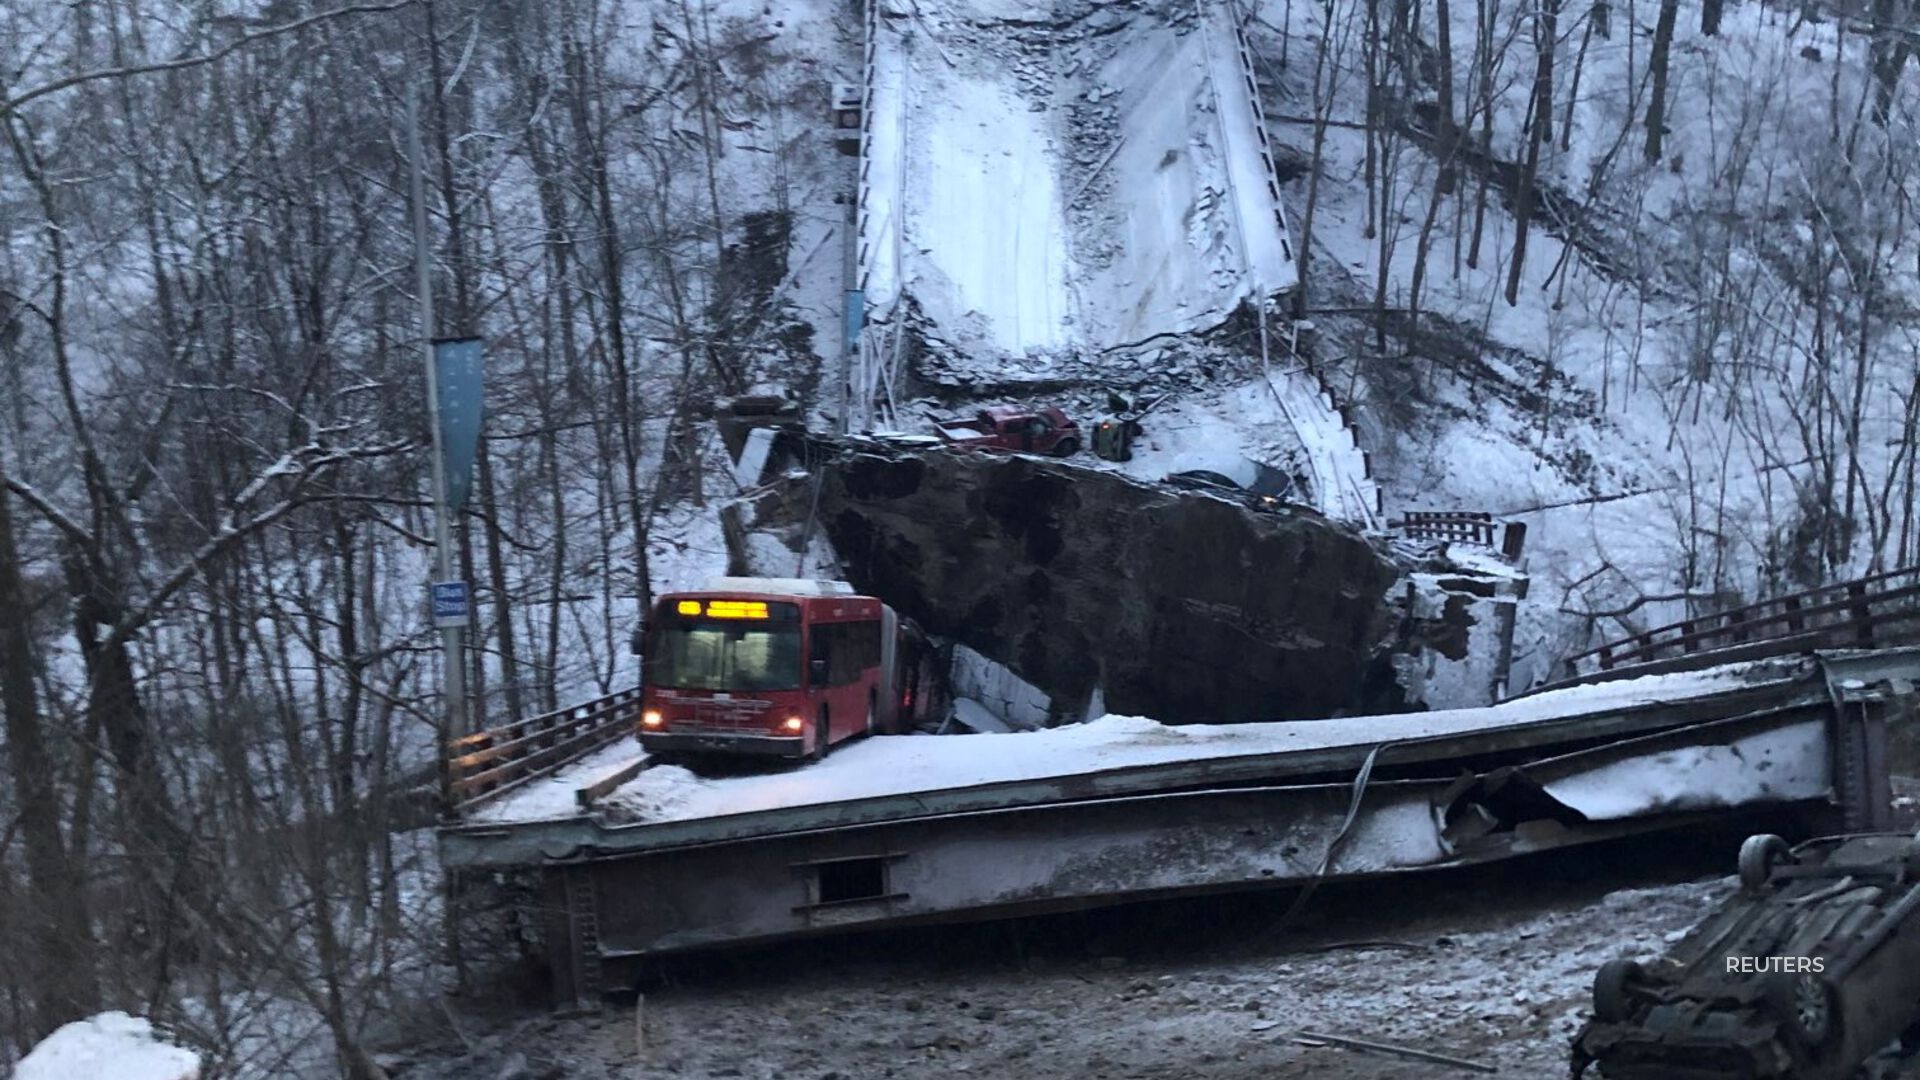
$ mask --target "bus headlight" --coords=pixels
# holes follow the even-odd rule
[[[664,721],[662,713],[655,709],[648,709],[643,712],[641,719],[642,727],[650,729],[657,729],[663,726]]]
[[[786,732],[794,734],[800,734],[804,728],[804,722],[802,718],[796,715],[787,717],[782,724],[782,729]]]

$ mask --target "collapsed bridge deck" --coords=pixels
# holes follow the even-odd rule
[[[1147,897],[1471,863],[1767,807],[1807,810],[1844,829],[1872,827],[1887,810],[1884,719],[1910,706],[1920,649],[1791,656],[1556,691],[1488,708],[1341,720],[1176,728],[1121,718],[1054,732],[960,737],[880,737],[842,749],[822,763],[785,772],[703,779],[676,768],[651,768],[622,740],[470,813],[441,832],[442,857],[451,868],[538,868],[545,880],[546,936],[561,997],[588,999],[618,978],[620,963],[671,951],[833,930],[1075,907]]]
[[[993,355],[1047,354],[1108,347],[1216,326],[1240,303],[1291,289],[1297,276],[1236,3],[1059,6],[1018,2],[951,4],[876,1],[867,5],[864,116],[859,195],[858,279],[876,337],[886,339],[901,296],[912,296],[945,341]]]

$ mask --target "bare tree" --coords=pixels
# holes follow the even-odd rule
[[[1652,87],[1645,122],[1647,133],[1644,157],[1648,164],[1658,163],[1663,157],[1663,143],[1667,120],[1666,114],[1671,50],[1678,11],[1678,0],[1661,0],[1649,61]]]

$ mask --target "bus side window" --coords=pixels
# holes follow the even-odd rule
[[[833,624],[815,624],[810,631],[809,664],[808,685],[816,687],[833,685],[832,661],[835,652],[833,638],[837,627]]]
[[[878,665],[880,658],[879,637],[881,625],[877,620],[837,624],[838,634],[835,643],[835,655],[831,664],[833,685],[845,685],[858,681],[865,671]]]
[[[834,686],[844,686],[855,680],[860,672],[857,642],[852,633],[857,624],[837,623],[832,626],[833,638],[833,654],[829,662],[830,684]]]
[[[844,686],[858,681],[865,671],[878,665],[881,658],[881,622],[872,620],[859,622],[817,624],[811,628],[810,671],[820,671],[824,666],[824,674],[809,680],[812,686]]]

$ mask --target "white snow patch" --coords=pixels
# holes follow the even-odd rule
[[[1656,809],[1675,810],[1734,805],[1766,799],[1783,800],[1815,798],[1830,793],[1829,745],[1823,724],[1808,722],[1740,739],[1726,745],[1684,746],[1649,757],[1636,757],[1544,785],[1549,794],[1592,820],[1615,820],[1637,816]],[[1711,802],[1699,802],[1700,793],[1710,793]]]
[[[643,821],[676,819],[682,817],[681,808],[712,787],[710,782],[681,766],[656,766],[643,773],[644,783],[631,783],[618,789],[603,800],[600,807],[615,820]]]
[[[945,334],[967,335],[1000,352],[1051,351],[1068,343],[1068,255],[1047,135],[1039,114],[1030,112],[1016,89],[998,78],[975,78],[947,69],[936,53],[915,55],[914,108],[908,126],[917,136],[907,147],[913,180],[906,192],[908,209],[906,243],[923,257],[911,263],[910,291]]]
[[[492,802],[481,805],[468,814],[468,819],[477,822],[500,821],[530,821],[572,817],[581,812],[575,794],[581,789],[645,757],[636,740],[623,738],[613,744],[594,752],[547,777],[530,783]]]
[[[1304,478],[1307,484],[1304,500],[1334,519],[1369,527],[1377,523],[1378,489],[1368,474],[1368,461],[1325,390],[1303,369],[1286,367],[1284,343],[1277,343],[1276,367],[1270,376],[1158,406],[1142,420],[1144,436],[1133,443],[1133,459],[1120,468],[1131,476],[1154,483],[1170,473],[1197,470],[1216,471],[1245,486],[1254,480],[1257,462]]]
[[[201,1063],[197,1053],[160,1041],[148,1020],[113,1011],[64,1025],[39,1044],[18,1063],[13,1074],[15,1080],[199,1080]]]

